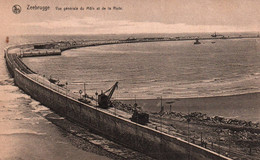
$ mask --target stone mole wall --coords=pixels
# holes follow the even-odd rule
[[[8,68],[13,73],[15,84],[34,99],[37,100],[57,113],[98,133],[109,139],[133,149],[144,153],[154,158],[161,159],[197,159],[199,160],[204,159],[217,160],[228,159],[228,158],[211,151],[178,138],[144,126],[103,111],[94,107],[71,98],[50,88],[49,86],[45,86],[32,79],[26,74],[18,70],[10,59],[8,54],[6,54],[6,60]]]

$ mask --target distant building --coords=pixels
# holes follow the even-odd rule
[[[34,49],[54,49],[55,48],[55,44],[49,43],[51,44],[36,44],[34,45]]]

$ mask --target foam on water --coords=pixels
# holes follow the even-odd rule
[[[1,159],[64,159],[85,159],[87,156],[91,159],[109,159],[103,156],[99,156],[93,153],[86,152],[76,147],[69,142],[69,140],[62,135],[60,130],[44,117],[44,116],[52,112],[49,109],[41,105],[36,101],[22,91],[16,86],[14,84],[13,78],[11,78],[7,70],[3,54],[3,50],[4,44],[0,44],[0,48],[1,52],[0,57],[0,118],[0,151]],[[14,44],[13,40],[19,41],[19,38],[11,38],[10,39]],[[28,41],[23,38],[24,42]],[[61,144],[57,142],[63,142]],[[61,153],[67,153],[65,154],[59,154]]]
[[[42,133],[33,131],[34,130],[20,129],[13,129],[9,130],[2,130],[0,131],[0,135],[13,135],[17,134],[15,135],[20,134],[35,135],[37,136],[46,135],[46,133]]]

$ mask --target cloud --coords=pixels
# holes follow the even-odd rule
[[[33,27],[41,28],[41,31],[48,33],[52,30],[59,30],[59,33],[69,33],[73,34],[77,33],[88,34],[112,34],[135,33],[173,33],[194,32],[215,32],[213,31],[224,32],[255,31],[259,30],[259,26],[252,26],[248,27],[238,26],[216,25],[190,25],[183,23],[171,24],[167,24],[160,22],[138,22],[127,20],[105,20],[98,18],[88,17],[80,18],[70,17],[63,20],[49,20],[42,22],[17,23],[14,25],[28,28]]]

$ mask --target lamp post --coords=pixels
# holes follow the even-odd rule
[[[160,116],[161,118],[160,119],[161,131],[162,133],[162,118],[163,112],[162,112]],[[161,108],[163,108],[162,101],[162,95],[161,98]],[[163,109],[161,110],[163,111]]]
[[[188,115],[187,119],[188,127],[188,145],[189,143],[190,145],[190,133],[189,124],[191,120],[190,117],[190,109],[188,106]],[[190,160],[191,158],[190,149],[191,151],[191,146],[189,145],[189,151],[187,152],[189,153],[188,157],[189,155],[188,159]]]
[[[66,91],[66,98],[67,96],[67,88],[68,82],[65,83]]]
[[[164,108],[162,104],[163,104],[162,101],[162,96],[161,96],[156,98],[159,100],[160,100],[161,105],[161,109],[159,113],[158,111],[158,113],[160,117],[160,126],[159,126],[161,129],[158,130],[162,133],[163,130],[162,129],[162,117],[164,113]],[[160,145],[162,145],[162,134],[160,134]],[[160,154],[162,154],[162,151],[160,146],[160,152],[159,150]],[[156,129],[157,131],[157,127],[156,125]]]
[[[229,130],[228,134],[229,148],[228,153],[230,157],[231,147],[231,134]]]
[[[42,83],[44,84],[44,81],[45,75],[43,75]]]
[[[51,80],[50,82],[51,78],[52,75],[51,74],[49,79],[50,85],[50,89],[51,87]]]
[[[162,116],[164,113],[164,108],[162,104],[162,95],[161,97],[157,97],[158,100],[159,98],[161,105],[161,109],[159,113],[158,113],[160,117],[160,123],[161,133],[162,131]]]
[[[189,128],[190,118],[187,119],[188,125],[188,143],[190,143],[190,132]]]
[[[86,93],[85,82],[83,83],[84,93],[84,97],[86,101]]]
[[[96,108],[97,110],[98,102],[98,93],[97,90],[95,94],[96,96]]]
[[[57,82],[58,91],[59,93],[59,81],[60,83],[59,78]]]
[[[85,101],[87,97],[86,94],[87,96],[86,91],[86,86],[85,88],[86,83],[85,85],[86,82],[71,82],[68,84],[73,85],[82,85],[83,83],[83,90],[80,89],[78,92],[80,95],[80,100],[83,96],[85,99]],[[84,93],[83,95],[81,94]],[[75,93],[77,93],[76,91]],[[82,95],[82,96],[81,97],[81,95]]]
[[[67,92],[68,91],[67,88],[68,82],[66,81],[65,85],[66,89],[66,112],[65,110],[67,116],[68,101],[67,96],[68,93]]]
[[[114,105],[115,113],[116,116],[116,105]],[[116,94],[115,95],[116,97]]]
[[[36,70],[36,81],[38,81],[38,77],[37,79],[38,75],[38,70]]]
[[[219,127],[216,131],[218,135],[218,139],[217,137],[218,141],[218,153],[220,154],[221,147],[220,146],[220,135],[222,131],[223,130]]]
[[[82,90],[79,90],[80,98],[81,99]]]

